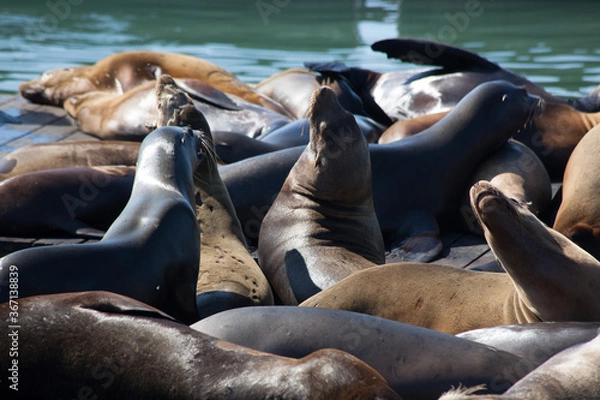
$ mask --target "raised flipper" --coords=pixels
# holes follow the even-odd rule
[[[439,228],[436,219],[432,214],[422,211],[413,211],[403,219],[403,225],[397,232],[393,238],[392,243],[389,247],[391,251],[386,257],[386,263],[403,262],[429,262],[435,259],[442,252],[443,245],[439,236]]]
[[[470,70],[486,70],[490,71],[500,69],[500,66],[472,52],[442,43],[423,39],[399,38],[377,41],[371,45],[372,50],[382,52],[387,54],[388,58],[393,58],[419,65],[430,65],[443,67],[447,71]]]
[[[230,97],[220,90],[197,79],[191,79],[188,78],[184,79],[174,79],[178,87],[183,90],[195,99],[227,110],[238,111],[242,110]]]

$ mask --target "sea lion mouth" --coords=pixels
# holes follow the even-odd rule
[[[488,226],[489,218],[498,213],[505,215],[507,211],[510,214],[515,215],[517,212],[515,208],[519,203],[515,200],[508,198],[498,189],[486,181],[479,181],[471,189],[470,194],[472,207],[477,217],[481,223]]]
[[[528,115],[524,124],[523,127],[518,130],[517,133],[521,133],[521,131],[529,128],[533,125],[535,120],[543,113],[546,107],[546,102],[541,98],[537,96],[529,95],[527,96],[530,98],[531,104]]]

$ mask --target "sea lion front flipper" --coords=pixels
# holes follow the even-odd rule
[[[227,110],[238,111],[242,110],[233,100],[220,90],[197,79],[191,79],[188,78],[184,79],[174,79],[178,87],[190,95],[192,98]]]
[[[393,58],[419,65],[429,65],[440,66],[448,71],[477,69],[492,70],[496,70],[500,68],[497,64],[469,51],[438,42],[422,39],[400,38],[380,40],[371,45],[372,50],[386,53],[389,58]]]
[[[390,248],[390,252],[386,257],[386,263],[401,262],[430,262],[441,252],[443,245],[439,236],[439,230],[437,222],[435,218],[432,214],[421,211],[414,211],[404,219],[403,225],[397,232],[394,237]]]

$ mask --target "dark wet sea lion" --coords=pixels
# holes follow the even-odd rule
[[[581,140],[569,158],[565,171],[562,188],[562,200],[554,222],[553,228],[562,233],[568,237],[598,259],[600,259],[600,199],[597,192],[600,187],[600,125],[588,132]]]
[[[157,82],[156,91],[159,107],[158,126],[186,126],[202,132],[206,142],[204,146],[206,153],[194,172],[194,183],[196,190],[196,215],[201,236],[200,245],[200,260],[199,273],[196,286],[196,301],[199,317],[203,318],[220,311],[236,307],[251,305],[272,305],[274,301],[270,285],[263,273],[250,254],[228,192],[219,175],[210,129],[206,120],[200,111],[196,109],[190,97],[167,75],[163,75]]]
[[[546,226],[528,210],[505,196],[488,182],[481,182],[471,188],[471,201],[475,212],[482,224],[488,244],[508,274],[471,271],[433,264],[394,263],[358,272],[313,296],[300,305],[340,309],[360,312],[451,333],[486,327],[519,323],[551,321],[596,321],[600,319],[600,302],[596,296],[600,286],[600,263],[561,234]]]
[[[77,122],[82,131],[104,139],[142,140],[148,132],[148,125],[154,125],[157,117],[157,108],[155,90],[155,81],[148,81],[124,93],[100,91],[89,92],[68,98],[63,105],[65,109]],[[290,118],[232,95],[220,94],[236,107],[224,106],[222,101],[206,101],[190,93],[194,99],[195,106],[203,113],[213,130],[220,131],[231,131],[243,133],[251,137],[255,137],[282,126],[290,122]],[[212,97],[217,90],[212,88],[210,94]]]
[[[47,71],[38,78],[21,84],[19,88],[20,95],[33,102],[61,106],[69,97],[93,91],[107,91],[121,94],[141,84],[158,79],[163,74],[168,74],[174,78],[197,80],[224,92],[231,94],[284,115],[288,114],[279,104],[267,97],[260,94],[229,72],[208,61],[192,56],[181,54],[147,51],[119,52],[100,60],[96,64],[89,66],[80,66]]]
[[[258,244],[258,261],[277,295],[284,304],[297,304],[326,287],[357,271],[384,263],[384,243],[373,206],[370,159],[367,145],[352,115],[341,107],[332,90],[324,86],[312,95],[310,111],[310,141],[289,173],[277,197],[267,213],[261,225]]]
[[[89,290],[108,290],[135,298],[162,310],[187,323],[198,321],[195,298],[195,284],[198,273],[200,240],[195,211],[195,192],[192,175],[202,156],[202,140],[186,128],[164,127],[154,131],[144,141],[140,149],[135,178],[131,196],[124,210],[110,227],[100,242],[85,244],[52,246],[19,250],[0,259],[0,301],[8,301],[9,268],[14,265],[19,269],[19,293],[21,297],[43,294]]]
[[[600,334],[591,340],[568,348],[557,354],[521,379],[501,395],[481,395],[473,394],[479,391],[477,387],[465,390],[461,389],[455,390],[441,397],[440,400],[523,400],[546,399],[550,400],[571,399],[595,399],[600,398],[600,374],[598,368],[600,361]]]
[[[379,372],[399,395],[406,399],[429,399],[436,398],[451,387],[456,387],[460,384],[471,386],[485,383],[492,393],[500,393],[538,364],[527,361],[506,352],[443,333],[368,315],[339,310],[286,306],[270,307],[250,307],[222,312],[195,323],[190,327],[219,339],[231,342],[257,350],[294,358],[303,357],[319,349],[332,348],[348,352],[367,363]]]
[[[122,211],[130,197],[136,167],[90,167],[62,168],[32,172],[16,176],[0,183],[0,236],[28,237],[37,238],[55,234],[88,237],[101,237]]]
[[[25,173],[57,168],[88,167],[116,165],[134,166],[137,160],[140,142],[88,140],[90,141],[74,141],[33,144],[17,149],[0,159],[0,180]]]
[[[441,251],[441,242],[438,236],[438,219],[455,213],[459,207],[461,195],[468,189],[468,179],[476,167],[493,151],[499,148],[511,136],[529,122],[540,111],[540,100],[527,94],[525,90],[505,82],[499,81],[482,84],[465,97],[445,118],[421,134],[387,145],[369,145],[373,182],[373,199],[376,213],[387,244],[395,250],[394,259],[429,261]],[[249,241],[256,237],[256,230],[291,168],[303,150],[296,148],[277,152],[253,158],[222,167],[221,173]]]
[[[85,292],[31,297],[18,299],[18,356],[11,356],[13,325],[10,318],[11,303],[0,304],[0,315],[4,316],[0,329],[3,339],[0,343],[0,365],[4,372],[0,378],[0,394],[4,399],[13,398],[16,392],[10,387],[13,364],[17,359],[19,398],[38,399],[104,398],[153,399],[288,399],[401,399],[389,387],[379,373],[352,355],[338,350],[328,349],[318,351],[298,360],[257,351],[214,338],[179,323],[157,309],[127,297],[107,292]]]

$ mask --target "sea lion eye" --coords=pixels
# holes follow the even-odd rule
[[[501,101],[503,102],[506,101],[506,100],[508,96],[508,94],[504,94],[502,97]]]

